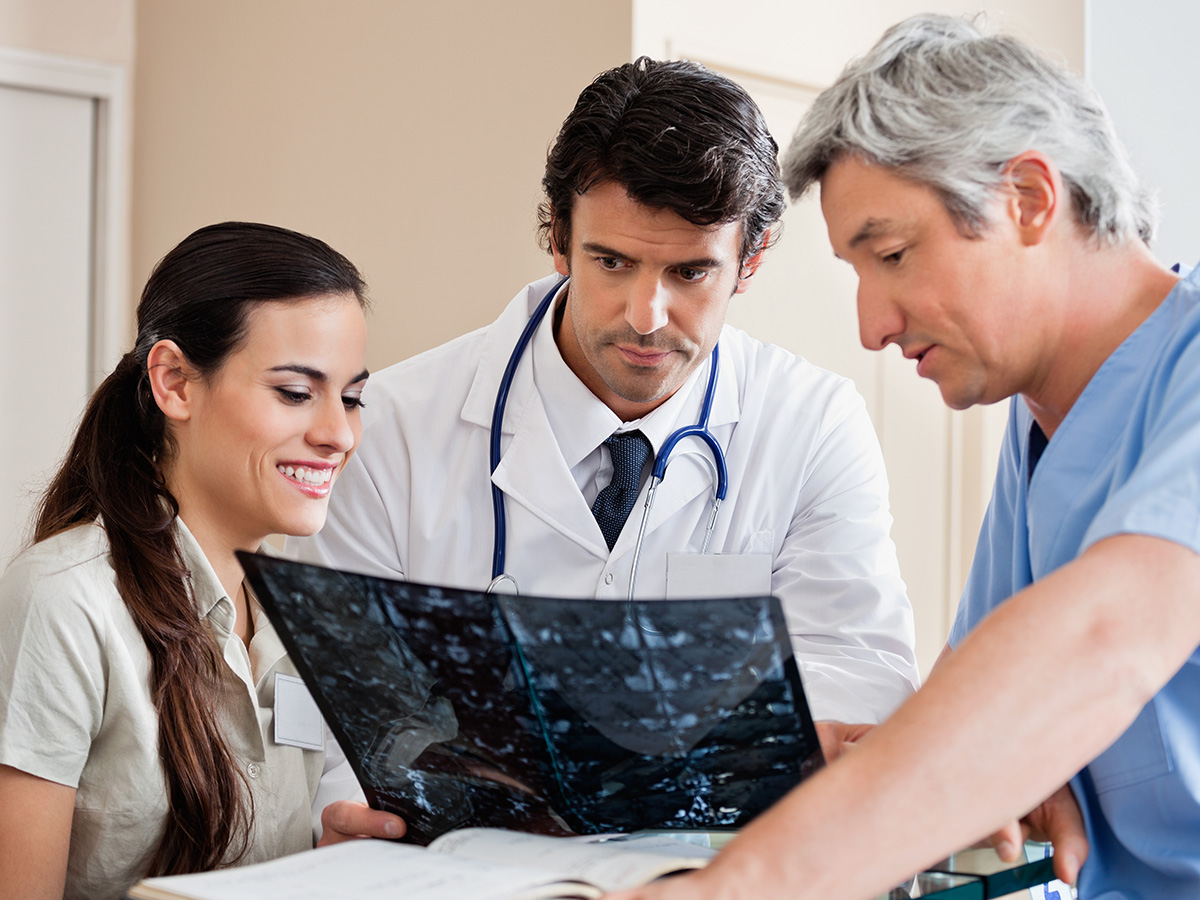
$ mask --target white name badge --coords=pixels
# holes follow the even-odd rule
[[[276,743],[314,750],[324,750],[325,727],[320,711],[301,678],[276,672],[275,679],[274,726],[274,738]]]
[[[770,553],[714,554],[667,553],[666,597],[670,599],[751,596],[767,595],[771,592],[772,558]]]

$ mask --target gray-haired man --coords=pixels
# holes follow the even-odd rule
[[[925,687],[856,747],[760,818],[704,873],[645,892],[644,897],[866,897],[957,848],[996,832],[999,840],[1017,840],[1016,820],[1055,839],[1059,876],[1072,880],[1081,862],[1080,897],[1200,897],[1200,475],[1200,276],[1165,270],[1146,249],[1154,219],[1099,101],[1090,89],[1015,39],[985,36],[962,20],[926,15],[899,24],[813,104],[784,160],[785,178],[794,197],[817,183],[833,249],[856,270],[861,340],[870,349],[896,344],[955,409],[1013,398],[996,484],[950,644]]]

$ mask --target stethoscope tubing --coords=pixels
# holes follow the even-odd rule
[[[719,508],[727,493],[728,483],[727,466],[723,450],[708,426],[719,370],[719,345],[714,345],[701,412],[696,424],[678,429],[667,437],[655,458],[633,557],[628,600],[632,599],[642,544],[657,487],[663,479],[675,446],[686,437],[697,437],[707,445],[715,465],[716,480],[712,510],[706,527],[702,554],[707,552]],[[500,463],[503,417],[517,368],[538,326],[544,318],[553,300],[568,279],[564,277],[551,287],[529,318],[514,347],[501,379],[492,415],[489,448],[490,471],[493,476]],[[507,528],[504,494],[492,479],[491,486],[494,520],[494,541],[492,561],[492,580],[487,590],[506,589],[517,592],[516,579],[505,573]]]
[[[516,371],[536,329],[544,317],[555,296],[568,279],[564,276],[548,292],[530,317],[516,343],[501,379],[497,394],[491,423],[489,456],[490,472],[493,476],[501,461],[501,445],[503,417]],[[492,573],[493,585],[504,572],[506,549],[506,515],[503,493],[493,480],[491,486],[494,517],[494,543],[492,563]]]
[[[723,451],[715,437],[708,429],[708,425],[719,369],[719,345],[714,345],[711,357],[710,371],[700,416],[695,425],[683,427],[670,434],[663,444],[655,460],[651,476],[660,481],[664,478],[671,454],[678,443],[687,437],[697,437],[707,444],[717,467],[716,496],[719,501],[723,501],[726,496],[728,483],[727,466]]]

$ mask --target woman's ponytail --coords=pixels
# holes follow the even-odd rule
[[[248,313],[256,303],[350,294],[365,305],[365,284],[354,265],[318,239],[272,226],[230,221],[195,231],[161,260],[148,281],[138,307],[138,341],[91,397],[69,451],[40,504],[34,538],[38,542],[76,525],[99,521],[107,533],[119,591],[147,646],[151,661],[151,693],[159,720],[159,754],[165,774],[169,808],[164,835],[147,874],[171,874],[206,870],[238,861],[248,849],[253,813],[250,791],[227,741],[218,714],[226,671],[220,653],[194,602],[188,571],[172,527],[180,509],[166,486],[173,447],[167,423],[151,392],[146,360],[157,341],[172,339],[203,379],[212,376],[244,339]]]
[[[216,717],[221,668],[220,654],[198,612],[188,586],[188,573],[172,527],[179,508],[165,486],[161,463],[168,451],[164,418],[151,396],[145,362],[146,349],[128,353],[92,396],[66,458],[43,499],[35,531],[36,542],[76,525],[98,520],[106,531],[120,593],[147,646],[152,667],[152,696],[159,721],[159,751],[166,776],[169,810],[165,833],[147,874],[171,874],[207,870],[243,857],[249,841],[250,799]]]

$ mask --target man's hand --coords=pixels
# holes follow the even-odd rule
[[[849,724],[832,721],[820,721],[815,723],[816,731],[826,763],[830,763],[848,749],[852,748],[857,742],[876,726],[869,724]]]
[[[1065,785],[1039,806],[1020,820],[1011,822],[992,835],[989,840],[1000,857],[1007,862],[1015,862],[1024,840],[1050,841],[1054,847],[1054,870],[1057,877],[1065,883],[1075,884],[1081,867],[1089,853],[1089,846],[1079,807],[1069,785]]]
[[[393,814],[373,809],[358,801],[342,800],[328,804],[322,811],[321,818],[323,833],[317,846],[324,846],[348,840],[370,837],[381,838],[399,838],[405,834],[406,826],[403,819]]]

